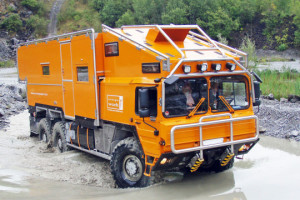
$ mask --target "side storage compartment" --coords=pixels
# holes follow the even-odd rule
[[[94,131],[95,137],[95,148],[100,151],[104,153],[109,154],[111,153],[111,147],[112,141],[114,137],[116,129],[117,128],[113,125],[108,124],[104,124],[103,127],[103,129],[95,129],[95,133]]]

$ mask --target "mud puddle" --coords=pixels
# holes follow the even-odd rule
[[[183,177],[177,173],[164,174],[164,180],[172,181],[167,183],[161,183],[142,189],[116,189],[107,161],[74,150],[62,154],[52,149],[47,149],[45,144],[34,138],[29,138],[28,114],[26,111],[10,118],[10,126],[5,130],[0,131],[0,199],[33,199],[115,199],[177,199],[237,199],[241,200],[250,199],[297,199],[300,194],[299,187],[300,174],[299,170],[300,162],[300,143],[276,138],[262,136],[261,140],[243,160],[236,160],[234,167],[230,170],[219,174],[211,173],[198,173]]]

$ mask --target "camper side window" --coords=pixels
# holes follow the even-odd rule
[[[86,82],[90,81],[89,80],[88,77],[88,67],[77,67],[77,81]]]
[[[50,73],[49,66],[42,66],[43,75],[50,75]]]

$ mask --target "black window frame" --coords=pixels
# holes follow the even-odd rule
[[[50,66],[48,65],[42,65],[42,74],[45,76],[49,76],[50,74]],[[49,69],[47,71],[43,70],[45,69]]]
[[[242,110],[246,110],[249,109],[250,105],[250,89],[249,91],[250,86],[249,85],[249,81],[247,77],[243,75],[229,75],[232,77],[243,77],[245,81],[245,87],[246,87],[245,89],[247,97],[248,105],[247,107],[240,109],[234,109],[234,111]],[[213,113],[228,112],[229,112],[228,107],[227,110],[213,110],[211,109],[212,114]],[[213,76],[209,78],[210,86],[211,84],[211,80],[212,78],[229,77],[228,75],[224,76]],[[208,92],[209,100],[208,104],[210,108],[211,108],[210,99],[211,86]]]
[[[105,57],[108,57],[119,56],[119,47],[118,42],[112,42],[108,43],[105,43],[104,46]],[[109,53],[108,54],[107,49],[109,45],[113,45],[116,44],[117,48],[117,52],[115,53]]]

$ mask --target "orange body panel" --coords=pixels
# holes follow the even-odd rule
[[[71,41],[70,38],[63,39],[59,41],[56,40],[45,43],[45,42],[18,47],[18,60],[19,76],[20,80],[27,80],[28,88],[28,105],[33,106],[40,104],[50,106],[58,107],[62,108],[66,117],[75,118],[75,116],[79,116],[93,119],[97,119],[97,108],[96,95],[95,74],[92,42],[89,36],[84,35],[73,37]],[[88,80],[84,81],[78,81],[77,67],[88,67]],[[49,66],[49,75],[43,75],[43,66]],[[42,94],[47,94],[46,96]]]

